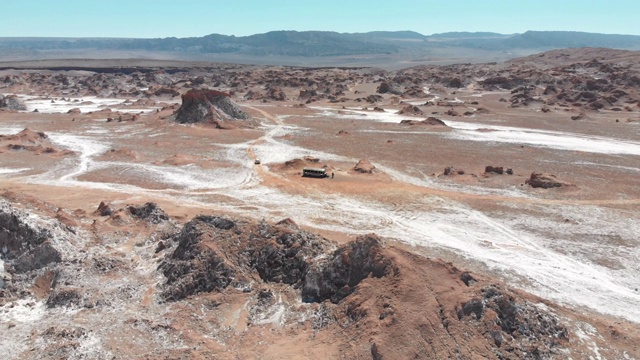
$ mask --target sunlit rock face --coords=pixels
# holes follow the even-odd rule
[[[226,93],[214,90],[191,90],[182,96],[182,106],[175,112],[175,121],[182,124],[189,123],[213,123],[222,128],[223,124],[230,121],[246,120],[251,117],[244,112],[230,99],[230,95]]]

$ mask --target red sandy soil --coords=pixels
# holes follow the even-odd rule
[[[359,233],[392,231],[400,215],[440,214],[447,220],[447,209],[485,216],[505,226],[494,230],[497,238],[506,233],[527,234],[522,243],[498,249],[516,253],[531,239],[541,239],[538,247],[626,279],[636,271],[638,239],[628,235],[640,218],[639,155],[563,150],[524,143],[471,141],[453,137],[460,131],[439,125],[382,122],[344,117],[365,107],[369,118],[375,118],[374,106],[395,113],[411,103],[430,100],[414,96],[425,87],[441,101],[417,107],[425,114],[406,119],[419,122],[430,116],[445,121],[515,127],[578,135],[590,139],[612,139],[640,146],[638,94],[632,80],[637,71],[629,60],[638,54],[614,54],[621,60],[609,62],[612,52],[597,52],[597,61],[611,65],[630,80],[629,85],[614,85],[628,94],[596,111],[589,100],[570,101],[543,94],[544,86],[520,92],[481,82],[493,75],[517,76],[532,81],[554,75],[567,94],[577,75],[568,68],[594,68],[592,52],[584,51],[567,56],[553,52],[507,64],[408,69],[392,73],[342,69],[298,69],[240,66],[206,74],[205,84],[196,84],[197,69],[175,74],[142,73],[110,80],[111,75],[58,73],[4,74],[2,93],[62,96],[62,76],[77,84],[76,75],[87,81],[64,91],[64,96],[98,95],[163,102],[172,96],[153,94],[162,86],[184,93],[193,86],[209,86],[226,93],[261,125],[221,130],[210,124],[178,125],[170,120],[178,106],[170,106],[127,122],[108,121],[105,113],[57,114],[0,111],[0,127],[15,129],[0,138],[0,168],[24,170],[0,174],[4,198],[16,208],[60,221],[79,236],[71,258],[81,260],[62,262],[60,283],[90,295],[94,292],[112,301],[113,308],[46,309],[40,320],[0,320],[8,339],[18,344],[9,351],[13,358],[68,356],[158,358],[295,358],[396,359],[411,358],[640,358],[640,325],[632,320],[567,299],[562,303],[521,290],[536,289],[526,274],[502,269],[453,247],[415,243],[404,235],[384,236],[382,256],[392,260],[398,274],[360,281],[354,292],[336,304],[302,304],[298,289],[283,284],[262,282],[253,274],[257,287],[246,293],[236,288],[197,294],[176,302],[166,302],[158,295],[165,279],[155,268],[175,247],[156,252],[158,244],[199,214],[227,215],[256,223],[290,217],[304,229],[319,234],[336,247],[349,242]],[[494,337],[496,313],[486,312],[480,319],[457,312],[492,286],[521,304],[538,304],[568,330],[568,338],[558,340],[553,352],[535,356],[541,340],[532,340],[530,348],[498,346]],[[13,282],[30,285],[23,295],[6,292],[0,300],[6,315],[22,296],[38,306],[51,296],[52,274],[42,269],[31,278],[16,276]],[[51,139],[51,134],[80,136],[104,145],[82,169],[83,154]],[[252,311],[277,311],[277,306],[259,308],[259,290],[268,290],[282,299],[285,322],[260,322]],[[155,202],[171,219],[171,223],[153,224],[131,217],[125,205]],[[346,204],[370,204],[389,211],[389,218],[380,220],[373,213],[369,225],[348,213],[333,215],[341,200]],[[548,189],[532,188],[524,182],[535,172],[551,173],[568,186]],[[326,167],[334,179],[301,178],[300,172],[305,167]],[[371,174],[352,171],[360,158],[376,166]],[[95,212],[100,201],[109,202],[116,212],[106,217]],[[487,165],[513,169],[513,175],[484,173]],[[509,99],[524,92],[538,100],[526,105]],[[375,92],[383,79],[401,94]],[[108,271],[81,269],[96,262],[111,264]],[[476,281],[469,287],[460,278],[468,270]],[[323,310],[331,320],[320,325],[313,322]],[[590,90],[602,101],[612,90]],[[501,246],[498,239],[483,243],[487,250]],[[443,175],[450,165],[465,174]],[[459,73],[460,87],[445,86]],[[283,195],[263,203],[262,199],[274,193]],[[314,90],[316,95],[301,95],[301,90]],[[296,202],[302,197],[310,203],[305,207]],[[25,147],[20,150],[10,149],[10,143]],[[280,88],[269,92],[264,84]],[[583,112],[582,120],[570,120]],[[245,93],[257,94],[246,100]]]

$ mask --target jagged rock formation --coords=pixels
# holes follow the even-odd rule
[[[182,96],[182,104],[174,115],[175,121],[182,124],[189,123],[212,123],[221,129],[229,126],[231,121],[237,123],[238,120],[246,120],[251,117],[245,113],[230,99],[230,95],[226,93],[214,90],[197,90],[193,89]]]
[[[457,312],[457,316],[459,320],[468,322],[480,328],[486,327],[487,335],[494,343],[497,348],[501,348],[506,358],[534,359],[549,358],[558,353],[557,349],[569,340],[569,334],[567,328],[559,322],[557,318],[541,310],[531,303],[518,301],[514,296],[503,292],[498,286],[488,286],[481,289],[482,296],[474,298],[459,305]]]
[[[13,111],[22,111],[26,110],[26,106],[23,101],[19,99],[16,95],[4,95],[0,94],[0,109],[5,109]]]
[[[29,300],[0,308],[11,315],[13,306],[29,308],[38,320],[9,322],[5,332],[12,340],[18,334],[35,335],[44,340],[12,353],[45,354],[68,357],[94,350],[97,358],[120,356],[124,347],[135,355],[180,356],[230,359],[229,348],[244,358],[254,357],[258,351],[276,351],[281,347],[268,346],[254,349],[246,345],[258,338],[293,346],[304,346],[354,359],[439,358],[541,359],[582,355],[579,342],[570,342],[574,337],[569,313],[523,292],[515,292],[489,278],[458,269],[451,264],[417,255],[388,244],[374,234],[360,236],[338,247],[324,238],[299,229],[290,218],[273,225],[265,222],[201,215],[186,223],[181,230],[165,232],[167,222],[153,223],[148,214],[164,212],[155,205],[145,204],[113,211],[140,221],[131,229],[127,225],[100,228],[110,220],[100,217],[90,227],[97,237],[92,243],[82,244],[74,240],[64,251],[64,260],[27,273],[18,273],[12,268],[16,245],[4,253],[3,258],[11,271],[8,285],[0,289],[0,305],[22,296]],[[3,207],[0,217],[5,245],[9,234],[15,239],[35,239],[49,241],[52,230],[31,225],[26,214]],[[133,238],[144,240],[125,251],[134,253],[131,258],[123,258],[121,247]],[[77,315],[60,322],[59,313],[72,310]],[[158,272],[141,272],[159,261]],[[148,231],[142,238],[124,229]],[[89,339],[95,348],[77,350]],[[604,343],[615,338],[602,331]],[[157,275],[163,276],[165,281],[157,283]],[[103,316],[116,312],[122,317]],[[215,343],[201,342],[213,338]],[[101,208],[111,207],[105,202]]]
[[[20,214],[12,209],[5,203],[0,203],[0,210],[0,247],[2,254],[2,258],[8,261],[12,269],[17,273],[23,273],[42,268],[49,264],[61,261],[61,254],[55,249],[51,243],[51,233],[45,229],[38,229],[26,223]]]
[[[302,297],[305,302],[321,302],[328,299],[335,304],[353,292],[355,288],[361,281],[370,276],[378,278],[382,277],[393,271],[391,262],[382,253],[381,241],[374,233],[361,237],[336,250],[328,259],[314,265],[306,274],[302,288]]]
[[[103,202],[105,201],[101,202],[100,203],[95,213],[101,216],[108,216],[112,215],[114,211],[109,202]]]
[[[141,206],[135,206],[131,205],[127,207],[128,210],[134,217],[148,221],[154,224],[160,223],[164,221],[168,221],[169,219],[168,215],[154,203],[148,202]],[[108,205],[104,207],[102,202],[98,208],[99,212],[101,209],[106,210],[103,212],[108,212]]]
[[[167,278],[162,295],[166,300],[178,300],[201,292],[220,291],[231,285],[238,288],[250,288],[251,279],[267,282],[283,283],[300,287],[312,259],[333,246],[320,237],[286,225],[253,224],[214,216],[199,216],[185,225],[182,231],[173,238],[177,245],[176,249],[164,259],[158,268]]]

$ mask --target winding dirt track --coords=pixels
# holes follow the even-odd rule
[[[177,219],[187,219],[199,213],[213,211],[274,220],[290,217],[306,228],[311,228],[336,237],[372,232],[410,244],[432,249],[444,257],[449,253],[484,264],[494,271],[516,279],[537,294],[566,303],[589,307],[620,316],[638,300],[632,289],[640,285],[633,275],[635,252],[602,244],[600,238],[582,234],[621,233],[634,231],[633,214],[625,214],[626,208],[640,204],[636,197],[612,199],[529,196],[510,196],[508,192],[476,193],[462,185],[455,189],[436,188],[395,168],[379,166],[380,173],[363,176],[346,170],[337,172],[335,179],[302,179],[294,169],[284,171],[278,167],[281,160],[270,159],[254,165],[256,158],[277,152],[275,159],[290,159],[306,154],[320,153],[346,166],[357,160],[342,155],[338,149],[332,153],[301,146],[293,134],[298,126],[258,106],[246,106],[263,118],[266,129],[216,131],[200,127],[177,126],[151,116],[146,121],[117,127],[103,123],[85,122],[66,129],[45,128],[60,145],[73,146],[77,155],[55,163],[42,174],[5,177],[0,181],[5,189],[27,193],[62,207],[93,212],[100,201],[109,200],[125,204],[154,201]],[[191,152],[227,165],[217,173],[198,166],[167,166],[158,161],[175,155],[187,143]],[[129,159],[103,160],[100,152],[119,146],[137,149],[142,160]],[[626,271],[603,268],[584,259],[599,251],[617,260]],[[576,236],[594,248],[588,255],[573,249],[570,241],[557,245],[565,238],[570,240]],[[526,212],[540,205],[550,214],[540,220]],[[591,219],[580,213],[584,207],[596,207],[600,215]],[[578,218],[582,222],[579,228],[567,229],[566,218]],[[127,182],[127,176],[147,181],[134,185]],[[491,211],[510,207],[506,216]],[[548,247],[549,238],[556,239],[555,250]],[[609,296],[601,296],[601,288],[608,288]],[[294,146],[280,136],[296,139]],[[631,313],[628,318],[640,319],[640,313]]]

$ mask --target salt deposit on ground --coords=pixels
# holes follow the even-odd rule
[[[440,134],[440,136],[469,141],[523,144],[562,150],[609,154],[617,154],[640,155],[640,142],[588,135],[582,134],[514,127],[489,125],[448,120],[443,120],[445,124],[456,130]],[[362,120],[396,123],[408,118],[422,119],[422,117],[399,115],[388,109],[384,112],[366,111],[359,109],[347,109],[345,114],[332,108],[326,107],[310,107],[320,111],[318,117],[329,117],[341,119]]]
[[[31,170],[31,168],[24,168],[14,169],[4,168],[0,168],[0,175],[7,174],[12,174],[21,172]]]
[[[129,103],[122,99],[110,98],[101,98],[93,96],[88,96],[80,98],[53,98],[40,96],[24,95],[17,95],[25,104],[27,108],[26,112],[32,112],[36,110],[40,113],[66,113],[73,109],[78,109],[83,113],[99,111],[109,108],[115,111],[126,113],[149,113],[161,108],[156,106],[152,107],[139,108],[131,107]]]
[[[460,140],[525,144],[562,150],[609,154],[617,154],[640,155],[640,142],[636,142],[611,138],[553,131],[489,125],[451,121],[446,120],[445,124],[459,131],[452,132],[441,135]]]
[[[273,125],[267,125],[263,136],[253,141],[231,144],[214,144],[208,156],[237,165],[233,170],[228,168],[208,170],[193,165],[176,167],[114,161],[99,161],[95,158],[111,148],[113,139],[98,126],[81,135],[66,133],[49,133],[51,141],[78,153],[47,173],[27,178],[30,182],[79,187],[94,187],[170,199],[185,204],[191,203],[225,210],[243,215],[274,220],[290,217],[301,225],[353,234],[373,232],[419,246],[445,249],[486,264],[490,268],[513,277],[515,282],[526,280],[520,286],[537,294],[563,303],[587,307],[640,323],[640,294],[633,288],[640,288],[640,280],[631,275],[633,268],[614,270],[595,264],[579,254],[561,252],[547,245],[548,239],[539,233],[540,226],[556,228],[561,225],[553,222],[536,223],[518,216],[509,219],[485,214],[455,201],[436,197],[416,199],[414,204],[397,206],[326,194],[312,195],[294,195],[263,185],[249,155],[250,150],[267,164],[280,163],[293,158],[311,155],[327,160],[350,161],[355,160],[329,153],[314,151],[282,142],[274,138],[299,130],[282,124],[282,118]],[[536,145],[572,150],[640,155],[640,143],[557,132],[493,126],[489,132],[475,131],[488,126],[458,122],[448,122],[456,131],[442,135],[473,141],[520,141]],[[152,190],[126,184],[85,182],[77,179],[91,171],[108,169],[129,176],[172,185],[167,190]],[[375,165],[396,181],[427,187],[437,186],[432,179],[414,177],[380,163]],[[591,212],[584,232],[597,231],[616,215],[603,208],[599,213]],[[331,112],[331,117],[353,116],[360,119],[383,121],[399,117],[395,114],[355,111],[353,115],[337,115]],[[142,126],[126,129],[127,136],[150,135]],[[564,217],[579,213],[581,209],[571,207],[560,209]],[[629,263],[640,254],[629,252],[616,254],[625,257],[624,264]],[[640,233],[640,226],[630,221],[626,226],[634,233]],[[502,195],[523,196],[518,191],[498,190]],[[207,198],[213,195],[230,199],[212,201]],[[274,308],[273,321],[277,321],[280,310]],[[598,244],[590,242],[591,249],[599,249]],[[459,186],[465,191],[475,191],[471,188]]]

